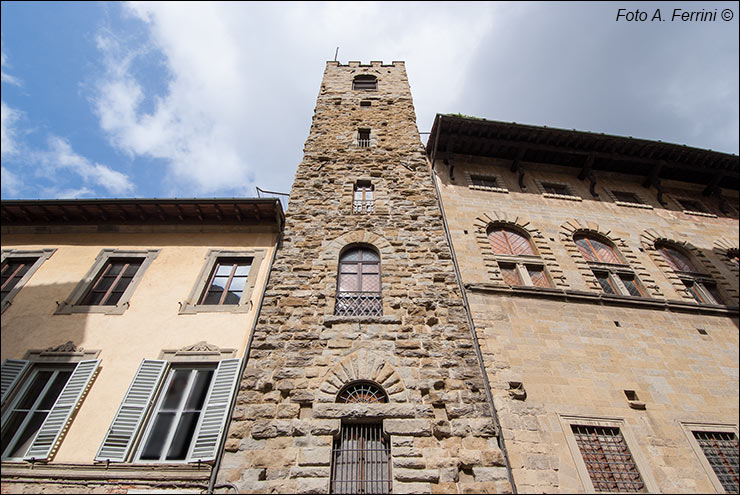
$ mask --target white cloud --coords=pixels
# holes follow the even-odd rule
[[[6,194],[13,196],[17,196],[20,192],[22,185],[22,181],[20,177],[16,174],[9,170],[3,165],[0,169],[0,183],[2,191]]]
[[[0,71],[0,76],[1,82],[7,83],[18,86],[22,86],[22,82],[17,78],[8,74],[4,70]],[[0,53],[0,66],[4,68],[7,66],[7,57],[3,49]]]
[[[0,149],[3,157],[17,153],[18,147],[16,138],[17,132],[14,125],[21,115],[21,112],[10,107],[4,102],[4,101],[0,101]]]
[[[72,172],[81,177],[85,183],[104,187],[110,194],[121,195],[131,194],[135,187],[126,175],[99,163],[94,163],[75,152],[67,141],[57,136],[51,136],[48,140],[49,151],[37,151],[32,155],[43,168],[43,173],[51,172],[55,174],[66,172]],[[75,194],[93,193],[86,187],[75,190]]]

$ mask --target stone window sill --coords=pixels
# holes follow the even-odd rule
[[[548,193],[543,193],[542,196],[546,198],[559,199],[574,201],[582,201],[582,198],[577,196]]]
[[[639,203],[635,203],[620,201],[615,201],[615,205],[616,204],[620,206],[637,208],[648,209],[654,209],[652,205],[645,204]]]
[[[477,185],[471,185],[470,184],[469,189],[486,191],[504,193],[509,193],[508,189],[497,187],[493,187]]]
[[[687,210],[683,210],[684,215],[685,214],[704,217],[713,218],[717,218],[717,215],[709,213],[695,211]]]

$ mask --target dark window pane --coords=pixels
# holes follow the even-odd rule
[[[157,414],[154,425],[151,430],[148,438],[141,455],[141,459],[150,460],[159,460],[173,421],[175,417],[175,413],[165,413],[161,412]]]
[[[108,262],[107,266],[105,266],[101,272],[101,275],[112,276],[116,276],[120,273],[123,268],[125,264],[121,262]]]
[[[124,292],[112,292],[102,305],[116,305],[120,299],[123,293]]]
[[[5,453],[6,449],[28,413],[24,411],[12,412],[2,431],[1,440],[1,448],[0,452]]]
[[[202,406],[208,391],[208,388],[212,379],[214,371],[212,370],[198,370],[192,389],[185,406],[185,410],[200,410]]]
[[[639,204],[643,204],[637,196],[636,194],[630,192],[618,191],[612,191],[612,195],[613,194],[617,201],[628,203]]]
[[[714,301],[707,301],[711,303],[723,304],[723,300],[716,285],[715,284],[704,281],[702,284],[706,291],[710,294]]]
[[[632,296],[639,297],[643,295],[633,275],[619,274],[620,278],[628,292]]]
[[[223,304],[238,304],[240,300],[242,293],[241,291],[228,291],[224,299]]]
[[[165,460],[183,460],[187,457],[188,450],[193,439],[193,433],[197,424],[201,412],[184,412],[181,417]]]
[[[165,397],[161,407],[164,410],[173,410],[177,409],[181,401],[187,385],[191,370],[175,370],[173,373],[172,378],[167,389]]]
[[[22,409],[26,410],[31,408],[38,398],[46,384],[51,378],[54,372],[48,371],[39,371],[35,376],[32,383],[27,389],[23,397],[15,409]]]
[[[132,262],[128,264],[128,266],[124,272],[124,276],[128,277],[133,278],[137,272],[141,264],[140,260],[139,262]]]
[[[33,414],[31,419],[24,429],[20,437],[14,446],[12,446],[8,455],[11,457],[21,457],[25,454],[36,434],[39,430],[48,413],[49,412],[38,412]]]
[[[617,293],[616,289],[612,285],[612,283],[607,272],[593,272],[596,278],[605,293],[610,294],[615,294]]]
[[[203,304],[211,304],[215,305],[219,304],[222,295],[222,291],[209,291],[206,295],[202,303]]]
[[[479,186],[495,188],[498,187],[496,179],[492,177],[487,177],[471,175],[471,181],[472,185]]]
[[[59,372],[55,378],[52,384],[37,407],[40,410],[50,410],[53,405],[56,401],[63,388],[71,375],[71,371],[67,371],[63,372]]]
[[[500,265],[501,273],[505,283],[508,285],[513,286],[523,285],[519,276],[519,273],[514,265]]]
[[[124,292],[131,282],[133,278],[126,276],[122,276],[116,284],[114,290],[115,291],[120,292]]]

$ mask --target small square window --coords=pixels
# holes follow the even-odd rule
[[[487,177],[476,175],[470,175],[471,185],[484,187],[495,188],[499,187],[497,180],[493,177]]]
[[[683,210],[702,213],[712,213],[699,201],[690,199],[682,198],[677,198],[677,201]]]
[[[371,131],[370,129],[364,129],[360,128],[362,129],[358,129],[358,147],[370,147],[371,139],[370,135]]]
[[[568,186],[562,184],[550,183],[543,182],[542,187],[545,192],[550,194],[563,195],[572,195],[568,187]]]

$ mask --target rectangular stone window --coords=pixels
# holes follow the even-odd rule
[[[550,183],[543,182],[542,185],[543,188],[546,193],[560,195],[571,195],[568,187],[562,184]]]
[[[647,492],[646,487],[619,428],[615,427],[579,425],[573,424],[571,428],[594,488],[598,492]]]
[[[92,267],[66,300],[60,304],[55,314],[90,313],[123,314],[128,307],[130,299],[148,267],[158,255],[159,250],[137,251],[128,251],[109,249],[104,249],[97,257]]]
[[[681,423],[691,446],[714,487],[718,493],[739,493],[740,487],[740,474],[738,454],[738,438],[737,427],[733,425],[727,425],[692,423]]]
[[[2,284],[2,312],[11,305],[13,299],[44,261],[50,257],[55,251],[55,249],[47,249],[39,251],[29,251],[17,250],[3,251],[2,256],[2,266],[1,270]]]
[[[251,308],[250,301],[255,288],[259,270],[266,253],[262,250],[235,251],[214,249],[209,251],[204,264],[187,300],[181,304],[180,314],[189,314],[201,312],[248,312]]]
[[[484,187],[497,188],[499,187],[496,178],[492,177],[487,177],[476,175],[471,175],[470,177],[471,185]]]
[[[618,191],[614,190],[612,193],[616,200],[620,202],[636,204],[643,204],[636,194],[629,192],[622,191]]]
[[[676,198],[676,200],[679,204],[683,210],[694,212],[705,213],[711,213],[700,201],[696,200],[689,199],[683,198]]]
[[[358,130],[357,143],[358,147],[370,147],[371,139],[370,135],[371,131],[370,129],[360,128]]]
[[[343,424],[339,435],[334,441],[332,452],[332,462],[330,492],[335,493],[357,494],[374,493],[392,493],[392,482],[390,456],[390,442],[383,433],[382,423],[367,423],[365,424]]]
[[[535,183],[544,197],[577,201],[582,201],[582,198],[575,193],[569,184],[563,182],[551,181],[553,180],[544,181],[537,178],[533,178]]]

